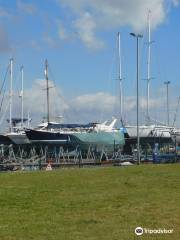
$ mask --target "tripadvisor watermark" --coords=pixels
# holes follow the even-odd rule
[[[135,234],[139,236],[145,234],[172,234],[174,230],[172,229],[167,229],[163,228],[153,229],[148,228],[136,227],[135,230]]]

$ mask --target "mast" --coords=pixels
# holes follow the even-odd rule
[[[171,82],[170,81],[167,81],[163,83],[166,85],[166,96],[167,94],[166,98],[167,97],[166,101],[168,102],[166,102],[167,106],[167,124],[169,127],[169,85]]]
[[[150,73],[151,55],[151,20],[150,18],[151,12],[149,9],[148,14],[148,54],[147,69],[147,111],[146,116],[148,121],[150,119],[149,112],[149,107],[150,91],[150,82],[151,78]]]
[[[47,122],[49,125],[50,117],[50,113],[49,115],[50,110],[49,101],[49,86],[48,71],[48,62],[46,58],[45,63],[45,72],[46,86],[47,100]]]
[[[122,116],[122,67],[121,63],[122,65],[121,54],[121,41],[120,32],[118,32],[118,73],[119,87],[120,97],[119,95],[120,99],[119,98],[120,102],[120,119],[121,123],[123,123]]]
[[[24,109],[24,101],[23,103],[24,97],[24,90],[23,92],[24,86],[24,68],[22,65],[20,69],[21,71],[21,127],[23,127],[24,117],[24,111],[23,113]]]
[[[12,84],[13,76],[12,72],[13,68],[13,58],[11,58],[10,61],[10,90],[9,95],[10,99],[9,100],[9,104],[10,108],[8,109],[10,109],[9,116],[9,124],[10,132],[12,132],[12,101],[13,93],[12,88],[13,88]]]

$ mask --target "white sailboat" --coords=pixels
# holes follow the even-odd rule
[[[148,142],[156,141],[157,137],[159,139],[157,140],[164,138],[165,141],[169,141],[171,137],[170,132],[172,131],[172,127],[168,126],[164,124],[160,124],[155,121],[151,119],[149,111],[150,90],[151,72],[150,65],[151,67],[151,43],[152,45],[151,36],[151,22],[150,20],[151,14],[150,10],[148,13],[148,50],[147,79],[147,95],[146,114],[146,124],[142,125],[139,126],[139,137],[141,138],[141,142],[145,140]],[[137,126],[127,125],[125,126],[128,136],[131,138],[137,138]]]
[[[171,137],[172,139],[175,144],[180,145],[180,129],[174,129],[171,133]]]
[[[180,128],[173,128],[171,132],[171,137],[172,139],[175,144],[180,145]],[[173,126],[174,126],[176,121],[178,109],[180,104],[180,95],[178,98],[178,101],[174,117]]]
[[[20,93],[21,101],[21,118],[12,118],[12,98],[13,94],[12,89],[12,62],[11,65],[11,75],[10,94],[10,119],[9,117],[10,132],[5,135],[14,143],[17,144],[29,144],[30,142],[26,135],[24,131],[24,122],[29,121],[29,115],[27,120],[24,117],[24,86],[24,68],[25,67],[21,66],[21,95]],[[20,126],[17,125],[20,124]]]

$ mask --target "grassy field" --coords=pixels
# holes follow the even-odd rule
[[[180,239],[180,164],[150,165],[123,167],[71,169],[62,169],[49,172],[42,171],[34,172],[24,172],[0,173],[0,240],[27,240],[31,239],[44,240],[105,240],[157,239],[172,239],[176,240]],[[134,229],[138,226],[154,229],[161,228],[174,229],[173,234],[160,235],[155,235],[145,234],[141,236],[135,236]]]

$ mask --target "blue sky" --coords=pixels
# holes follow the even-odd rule
[[[146,78],[147,64],[147,18],[148,10],[151,10],[152,37],[153,42],[152,46],[151,85],[151,114],[155,118],[165,122],[165,92],[164,81],[171,80],[170,91],[171,121],[172,121],[179,93],[180,59],[180,34],[179,30],[180,14],[179,0],[95,0],[58,0],[34,1],[14,0],[6,1],[0,0],[0,76],[3,78],[10,57],[14,57],[14,98],[17,98],[20,82],[19,68],[23,63],[25,74],[25,111],[30,111],[34,120],[38,121],[45,114],[45,99],[43,88],[44,61],[47,57],[50,67],[50,80],[55,81],[56,89],[51,89],[51,101],[52,115],[62,115],[66,113],[65,121],[74,121],[83,122],[101,120],[117,115],[119,110],[118,99],[118,86],[116,66],[117,62],[116,35],[119,30],[121,34],[122,62],[124,97],[124,114],[127,121],[131,122],[135,121],[136,73],[136,49],[135,40],[128,34],[132,31],[142,33],[144,37],[140,44],[141,58],[141,79]],[[141,108],[141,121],[143,121],[145,109],[145,94],[146,84],[145,80],[140,80]],[[19,104],[17,99],[14,102],[14,115],[19,113]]]

